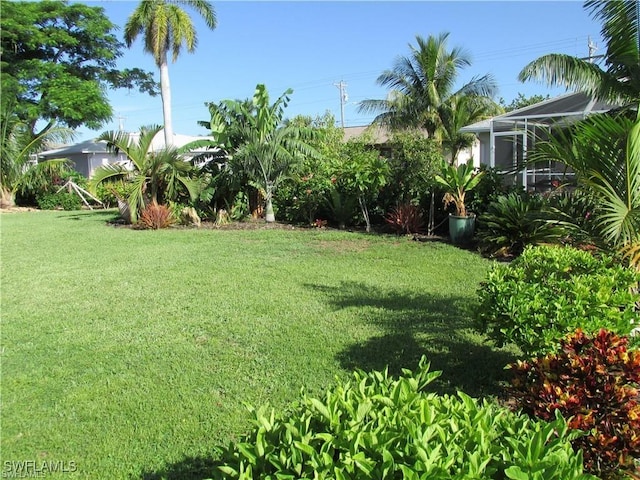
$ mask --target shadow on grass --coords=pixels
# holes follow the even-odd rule
[[[114,219],[118,217],[118,209],[99,209],[97,208],[93,210],[83,210],[76,213],[70,214],[59,218],[66,220],[72,220],[76,221],[86,219],[90,216],[93,217],[97,217],[102,220],[109,219]]]
[[[504,349],[498,349],[487,343],[485,337],[474,331],[471,308],[469,298],[434,295],[426,292],[418,296],[410,296],[402,291],[373,292],[368,285],[352,282],[343,282],[340,286],[333,288],[316,285],[308,285],[313,289],[323,291],[331,305],[338,309],[362,308],[362,323],[376,326],[382,333],[363,342],[350,345],[337,356],[344,369],[381,370],[388,366],[390,373],[397,375],[404,368],[414,369],[423,354],[431,363],[431,371],[440,370],[444,374],[432,385],[437,393],[454,393],[459,390],[475,397],[502,395],[502,384],[509,378],[503,367],[515,360],[514,353]]]
[[[431,371],[441,370],[444,374],[430,386],[432,392],[452,394],[459,390],[476,397],[501,395],[501,384],[508,379],[503,367],[516,359],[514,354],[506,350],[497,349],[486,343],[485,338],[473,331],[469,297],[436,296],[427,292],[417,296],[411,296],[402,291],[372,291],[370,285],[354,282],[344,282],[336,287],[309,284],[307,287],[323,293],[328,303],[338,310],[352,308],[361,309],[361,313],[355,318],[361,318],[362,323],[377,327],[383,333],[360,343],[352,344],[338,354],[338,359],[344,369],[381,370],[388,366],[390,373],[397,375],[404,368],[414,369],[424,354],[431,363]],[[164,470],[144,474],[140,480],[193,480],[211,477],[218,464],[212,454],[211,458],[191,457],[167,466]]]
[[[213,473],[219,463],[210,457],[188,457],[178,462],[167,466],[167,468],[162,470],[143,474],[140,480],[200,480],[212,477]]]

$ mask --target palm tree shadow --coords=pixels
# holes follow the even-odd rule
[[[156,471],[143,473],[139,480],[200,480],[204,478],[210,478],[219,463],[215,461],[213,457],[187,457],[180,461],[169,465],[164,469]]]
[[[337,355],[340,364],[347,370],[360,369],[367,371],[388,369],[394,375],[400,374],[403,368],[415,368],[423,355],[431,362],[431,370],[442,370],[442,375],[432,386],[433,392],[450,394],[460,390],[472,396],[500,396],[509,374],[503,368],[515,360],[515,353],[506,349],[498,349],[489,344],[484,337],[473,330],[473,321],[468,298],[449,296],[439,296],[426,292],[419,296],[412,296],[403,291],[372,291],[368,285],[354,282],[344,282],[336,287],[309,285],[311,289],[323,291],[329,303],[337,309],[358,308],[367,309],[362,322],[378,327],[384,333],[359,343],[351,344]]]

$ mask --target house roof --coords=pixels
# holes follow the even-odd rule
[[[50,150],[39,153],[38,156],[48,158],[53,158],[62,157],[69,155],[85,153],[107,153],[106,142],[96,142],[92,140],[87,140],[76,144],[66,146],[59,148]]]
[[[523,123],[525,121],[548,126],[563,122],[572,121],[583,118],[593,113],[603,113],[619,106],[594,99],[583,93],[579,92],[566,94],[515,110],[463,127],[460,131],[473,133],[490,132],[492,123],[494,131],[507,130],[515,124]]]
[[[344,130],[344,135],[343,139],[345,142],[367,134],[372,136],[372,145],[383,145],[389,142],[390,136],[388,129],[384,126],[372,124],[372,125],[361,126],[345,127]]]
[[[82,142],[42,152],[38,154],[39,157],[50,158],[63,158],[68,155],[98,153],[109,153],[106,141],[87,140]],[[179,134],[173,134],[174,139],[173,144],[176,147],[181,147],[193,141],[200,140],[213,140],[213,137],[205,136],[198,136]],[[151,145],[151,150],[160,150],[165,147],[164,132],[162,128],[154,138]],[[140,132],[133,132],[128,134],[133,142],[137,141],[140,136]],[[196,149],[193,151],[204,152],[206,149]]]

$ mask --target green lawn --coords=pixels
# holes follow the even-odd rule
[[[433,369],[445,370],[437,388],[446,393],[459,389],[476,396],[496,394],[505,363],[512,359],[510,352],[493,349],[470,329],[475,292],[491,263],[475,254],[440,243],[420,243],[404,238],[322,230],[192,230],[138,231],[105,225],[114,212],[5,212],[1,214],[2,369],[1,453],[3,473],[6,477],[9,461],[74,462],[75,472],[46,476],[50,478],[121,479],[202,478],[214,446],[236,438],[249,426],[244,402],[257,405],[269,402],[280,409],[296,399],[302,386],[316,393],[355,368],[413,368],[422,354],[429,356]]]

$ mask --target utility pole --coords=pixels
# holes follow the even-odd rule
[[[597,50],[597,46],[596,44],[592,42],[590,35],[588,38],[588,49],[589,53],[588,58],[589,63],[593,63],[594,59],[594,54]]]
[[[122,132],[124,131],[124,120],[127,118],[120,115],[119,114],[117,118],[119,122],[119,131]]]
[[[338,83],[333,84],[339,89],[340,93],[341,118],[341,125],[343,129],[345,128],[344,119],[344,105],[348,100],[348,96],[346,90],[347,84],[342,80]]]

